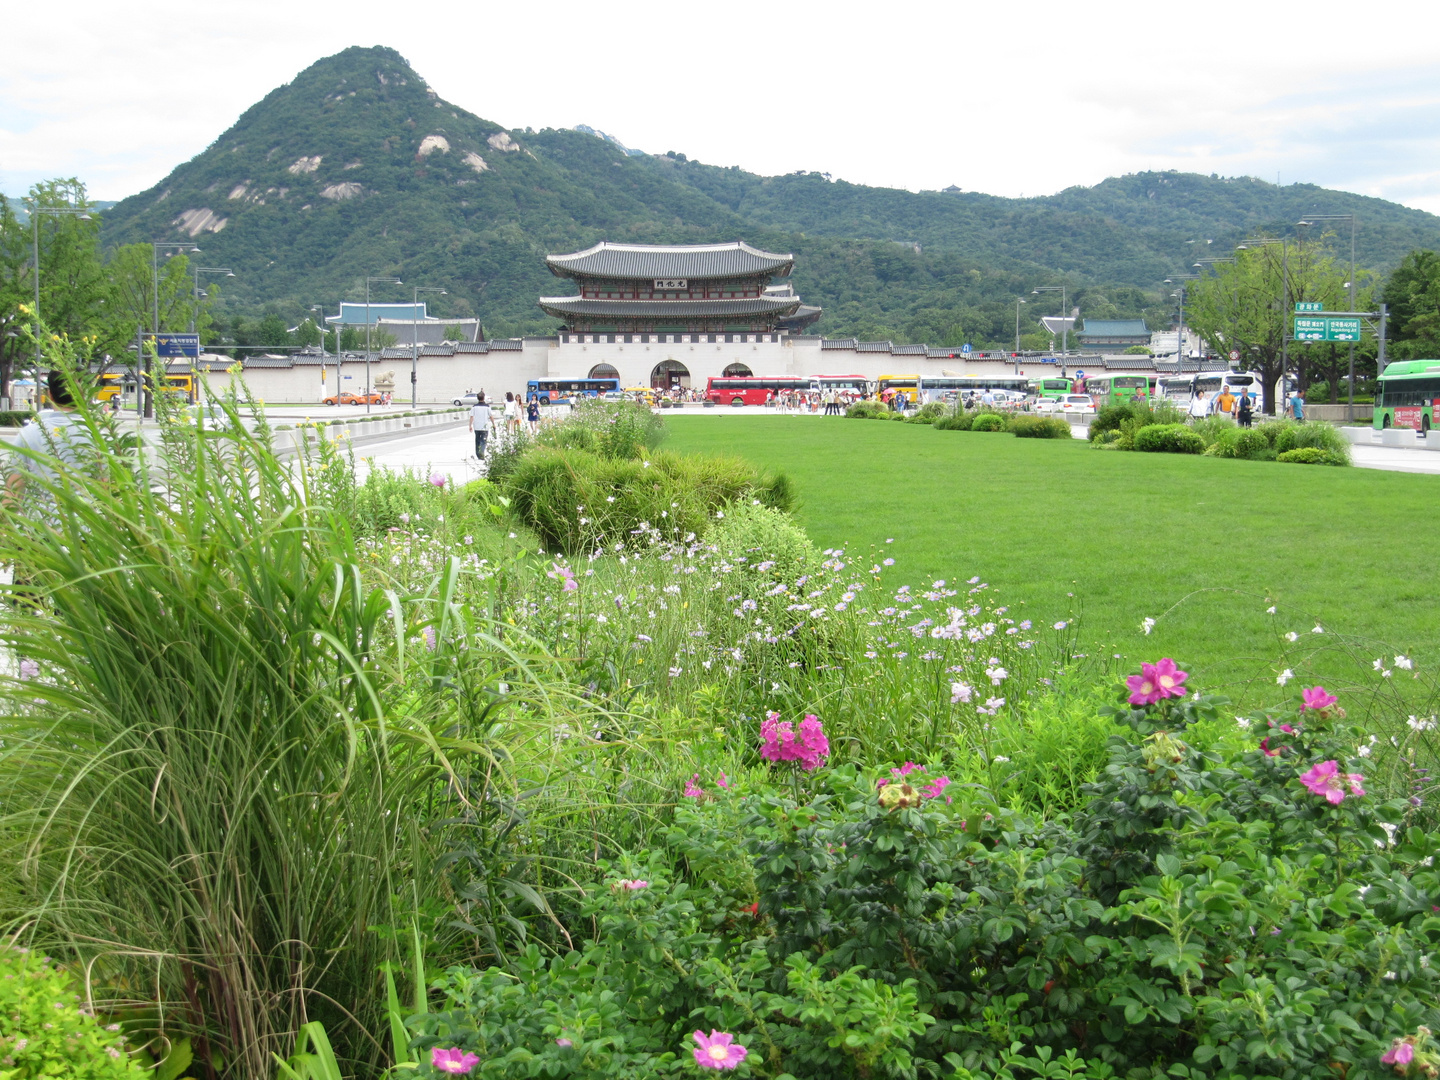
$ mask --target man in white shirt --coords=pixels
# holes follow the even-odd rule
[[[1208,416],[1211,410],[1211,404],[1204,391],[1196,393],[1189,406],[1189,415],[1194,419],[1202,419]]]
[[[474,433],[476,457],[483,461],[485,457],[487,436],[493,421],[490,407],[486,402],[483,392],[478,395],[477,403],[470,410],[469,430]]]
[[[52,407],[40,410],[36,418],[22,428],[13,446],[38,454],[51,456],[71,468],[79,467],[85,448],[90,445],[90,430],[76,413],[70,385],[60,370],[52,370],[48,376],[48,392]],[[48,480],[55,480],[55,470],[44,461],[14,454],[5,479],[3,501],[12,507],[19,505],[28,474]]]

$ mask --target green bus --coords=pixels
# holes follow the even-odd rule
[[[1101,374],[1085,376],[1083,392],[1090,395],[1097,410],[1107,405],[1126,403],[1137,398],[1149,401],[1151,382],[1147,376],[1142,374]]]
[[[1372,424],[1375,429],[1397,427],[1414,429],[1428,434],[1440,411],[1440,358],[1392,362],[1379,377]]]
[[[1037,400],[1052,399],[1061,399],[1073,391],[1074,381],[1068,378],[1056,377],[1044,377],[1033,380],[1029,385],[1029,391]]]

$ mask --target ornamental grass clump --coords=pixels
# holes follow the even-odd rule
[[[95,1007],[130,1014],[144,1039],[192,1043],[198,1078],[272,1075],[272,1053],[286,1056],[302,1023],[322,1019],[344,1060],[368,1075],[378,1058],[379,964],[392,956],[385,939],[367,928],[390,924],[397,896],[433,905],[441,884],[431,869],[451,829],[479,845],[505,776],[488,733],[514,708],[517,741],[535,720],[547,731],[563,693],[536,699],[529,688],[545,669],[542,658],[517,659],[524,635],[506,626],[504,645],[456,602],[462,560],[447,556],[416,595],[372,585],[344,515],[328,502],[315,460],[277,461],[264,435],[239,428],[223,442],[175,425],[159,454],[119,451],[102,418],[81,411],[94,435],[82,462],[28,480],[20,507],[4,511],[0,561],[18,568],[0,617],[5,646],[32,662],[33,677],[0,682],[0,851],[11,874],[5,917],[35,943],[83,967]],[[478,932],[504,917],[505,902],[482,891],[489,905],[464,914]],[[505,876],[506,847],[487,846],[488,874]],[[476,876],[461,858],[448,880],[462,894]],[[510,689],[502,699],[483,687],[497,673]],[[453,825],[422,828],[439,816]]]

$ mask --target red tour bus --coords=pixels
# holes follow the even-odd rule
[[[868,391],[867,379],[858,375],[824,375],[809,377],[780,377],[738,376],[712,377],[707,380],[706,399],[719,404],[744,405],[765,405],[773,395],[785,391],[795,391],[819,393],[834,390],[850,393],[862,398]]]
[[[808,391],[812,389],[812,380],[807,377],[712,377],[707,380],[707,399],[718,404],[745,405],[765,405],[772,395],[784,391]]]

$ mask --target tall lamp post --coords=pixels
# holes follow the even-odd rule
[[[34,395],[35,406],[38,410],[40,399],[41,342],[40,337],[40,264],[38,242],[38,228],[40,215],[72,215],[83,221],[92,220],[88,211],[82,208],[56,208],[33,206],[30,211],[32,226],[32,236],[34,267],[34,318],[35,322]]]
[[[1196,279],[1200,275],[1190,275],[1180,274],[1163,280],[1165,284],[1180,284],[1179,292],[1171,295],[1179,298],[1179,313],[1177,327],[1177,374],[1181,373],[1184,356],[1183,350],[1184,338],[1184,316],[1185,282]],[[1197,360],[1197,374],[1199,369],[1199,364]]]
[[[1335,221],[1348,220],[1350,227],[1350,269],[1349,280],[1346,284],[1349,290],[1348,294],[1349,310],[1354,311],[1356,307],[1356,222],[1354,214],[1323,214],[1319,215],[1307,215],[1306,219],[1296,223],[1302,226],[1307,226],[1315,221]],[[1349,347],[1349,368],[1347,410],[1347,419],[1354,420],[1354,412],[1355,342],[1350,342]]]
[[[1062,309],[1061,313],[1062,325],[1062,357],[1068,356],[1068,325],[1066,321],[1069,317],[1068,309],[1067,286],[1050,286],[1046,287],[1038,287],[1032,291],[1032,295],[1038,295],[1043,292],[1061,291],[1062,295]],[[1062,372],[1064,364],[1062,359]]]
[[[386,283],[403,284],[400,278],[381,276],[366,276],[366,407],[367,415],[371,410],[371,321],[370,308],[372,283]]]
[[[215,275],[222,275],[228,277],[235,277],[233,271],[228,268],[210,267],[195,267],[193,273],[193,301],[190,328],[190,332],[195,333],[197,328],[196,314],[201,293],[199,286],[199,278],[200,274]]]
[[[1015,371],[1017,375],[1019,371],[1020,335],[1020,306],[1027,302],[1022,298],[1016,298],[1015,342]]]
[[[412,395],[412,410],[417,409],[417,379],[419,346],[418,339],[418,296],[420,292],[428,292],[446,295],[446,290],[438,287],[414,287],[414,292],[412,306],[412,371],[411,375]]]

